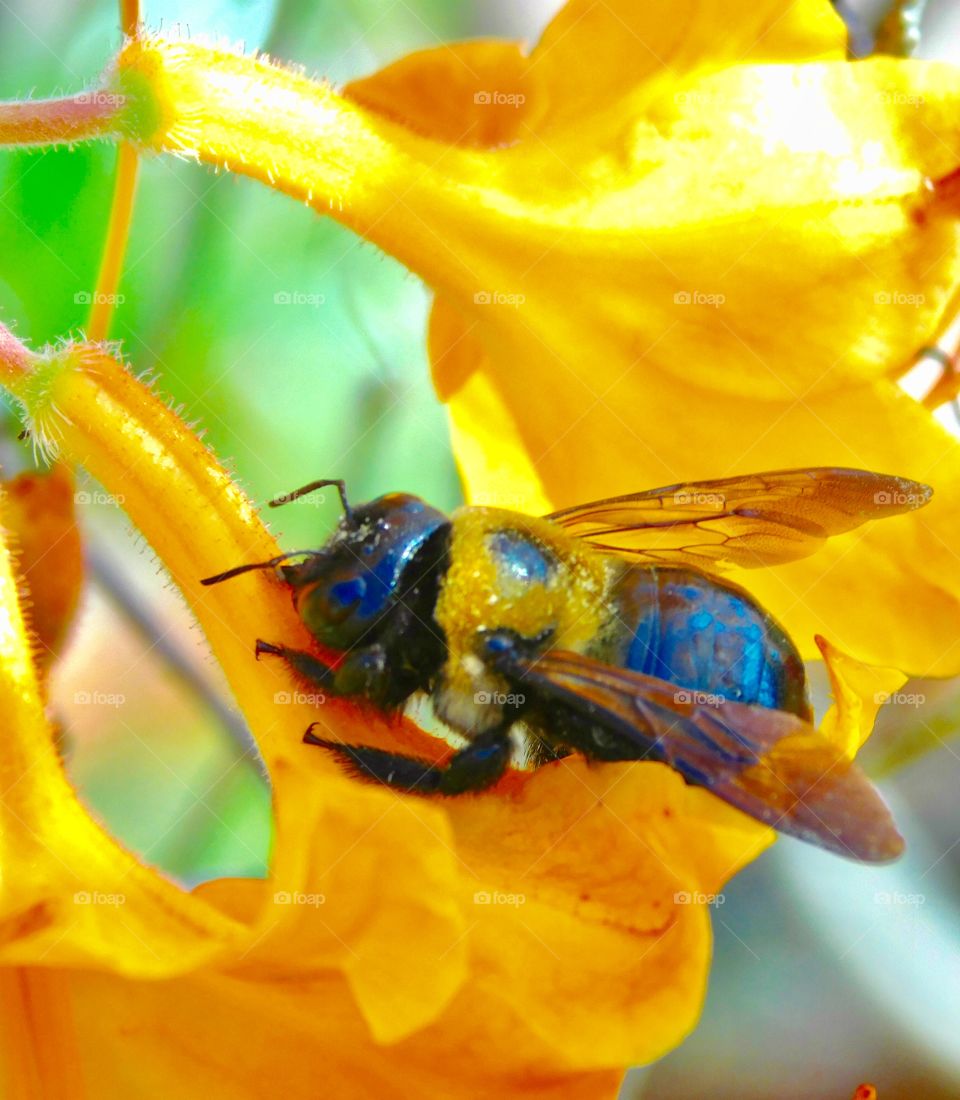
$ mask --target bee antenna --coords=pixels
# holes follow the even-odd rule
[[[291,492],[279,496],[269,502],[269,507],[278,507],[301,498],[317,489],[334,485],[338,491],[345,516],[349,520],[353,520],[353,513],[348,501],[345,484],[342,479],[320,479],[307,484]]]
[[[272,568],[290,558],[302,555],[315,556],[320,552],[311,550],[295,551],[282,554],[265,562],[244,564],[213,576],[202,579],[200,583],[206,586],[214,585],[247,572]]]

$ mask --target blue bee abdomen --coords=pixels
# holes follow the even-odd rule
[[[613,629],[613,657],[624,667],[665,680],[687,690],[708,694],[739,702],[762,705],[808,717],[810,713],[802,660],[784,630],[739,587],[686,569],[634,566],[626,569],[616,588],[617,621]]]

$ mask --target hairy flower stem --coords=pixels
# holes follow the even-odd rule
[[[503,201],[493,180],[478,186],[470,167],[486,159],[480,151],[450,148],[373,114],[326,84],[263,59],[152,36],[141,36],[125,43],[108,86],[127,96],[128,106],[121,121],[123,134],[143,149],[183,156],[254,178],[340,221],[389,252],[429,282],[471,294],[483,283],[484,259],[459,232],[470,209],[488,209]]]
[[[112,93],[95,91],[62,98],[29,101],[0,103],[0,145],[24,146],[61,144],[107,136],[116,133],[118,115],[124,106],[124,96]]]

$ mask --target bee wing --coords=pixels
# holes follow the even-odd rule
[[[546,517],[599,549],[655,563],[681,564],[716,573],[729,566],[754,567],[778,564],[806,556],[816,550],[827,537],[849,531],[867,521],[916,509],[928,503],[933,491],[928,486],[903,478],[847,468],[809,468],[756,474],[711,481],[685,483],[597,501],[555,512]]]
[[[731,701],[705,702],[701,693],[689,692],[661,679],[607,665],[582,655],[554,650],[532,662],[511,661],[510,673],[544,697],[637,744],[639,756],[669,763],[690,782],[701,785],[762,823],[846,857],[867,862],[882,862],[897,858],[905,845],[883,800],[858,766],[811,725],[793,714]]]

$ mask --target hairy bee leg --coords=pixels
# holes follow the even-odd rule
[[[257,639],[255,645],[255,655],[258,661],[263,654],[277,656],[286,662],[297,675],[305,680],[334,692],[334,670],[310,653],[270,643]]]
[[[391,683],[385,650],[381,645],[375,645],[356,650],[347,655],[335,669],[308,652],[268,643],[258,639],[255,648],[257,658],[265,654],[279,656],[301,678],[337,696],[354,696],[361,695],[375,702],[381,701],[389,690]]]
[[[323,739],[312,733],[312,725],[304,735],[303,742],[330,750],[345,764],[350,772],[360,778],[374,781],[395,789],[413,793],[450,796],[482,790],[493,785],[505,772],[509,763],[512,749],[507,729],[499,729],[482,734],[443,765],[436,765],[424,760],[365,746],[348,745]]]

